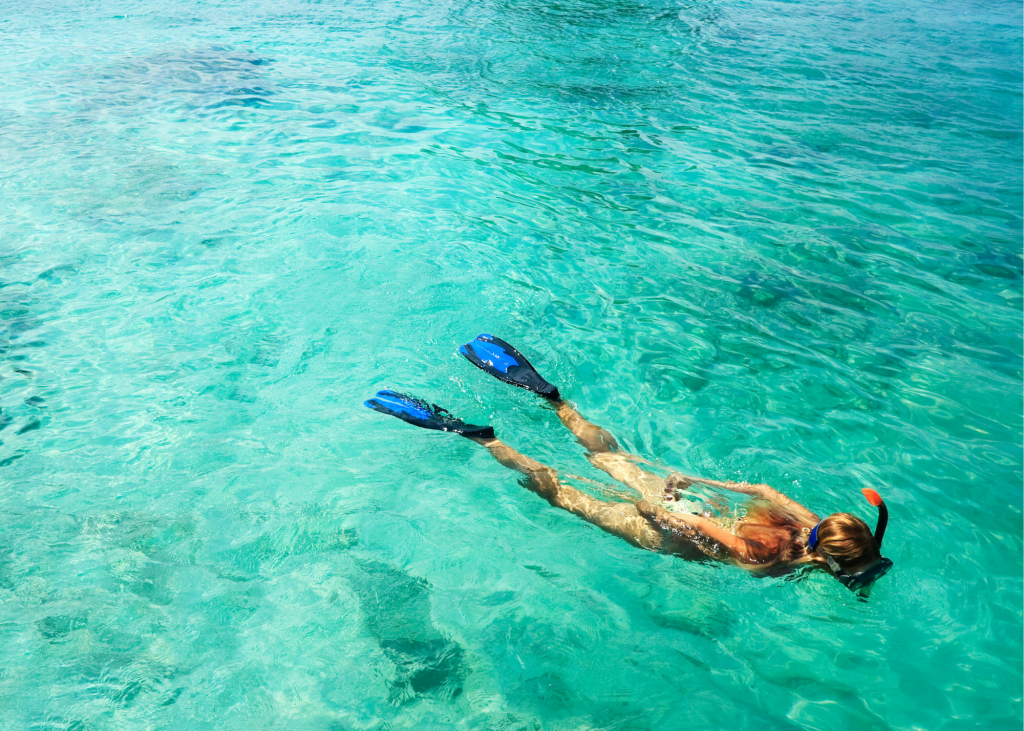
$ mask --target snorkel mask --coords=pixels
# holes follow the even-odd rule
[[[808,539],[808,547],[815,551],[827,561],[835,576],[842,584],[852,591],[862,590],[868,587],[884,575],[893,567],[893,563],[890,559],[883,557],[866,569],[855,574],[848,574],[839,565],[834,558],[819,548],[818,529],[822,523],[820,521],[812,530]],[[874,489],[863,489],[862,491],[869,503],[878,508],[878,519],[874,533],[874,539],[880,551],[888,520],[888,509],[880,496]]]

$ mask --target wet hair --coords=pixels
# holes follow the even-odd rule
[[[746,542],[746,558],[750,563],[758,565],[762,571],[767,571],[774,567],[784,570],[807,555],[805,540],[807,535],[797,519],[779,506],[768,502],[754,501],[748,505],[745,518],[735,526],[735,535]]]
[[[844,569],[856,567],[880,559],[880,553],[870,528],[863,520],[848,513],[835,513],[822,520],[818,528],[818,549],[829,555]]]

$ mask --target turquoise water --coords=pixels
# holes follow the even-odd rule
[[[1020,3],[702,1],[345,2],[2,3],[0,111],[0,728],[55,729],[1019,729],[1022,722],[1022,21]],[[863,603],[823,574],[792,582],[643,552],[547,505],[470,441],[417,430],[360,406],[379,387],[401,388],[438,402],[560,470],[599,478],[549,409],[475,370],[453,351],[482,331],[515,342],[581,411],[648,459],[695,474],[766,481],[819,511],[871,512],[858,490],[877,487],[894,513],[885,546],[897,567]]]

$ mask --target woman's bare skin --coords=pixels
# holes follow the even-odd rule
[[[616,440],[610,433],[585,419],[565,400],[553,403],[561,421],[587,450],[589,462],[638,493],[636,502],[605,502],[562,482],[557,471],[518,452],[496,438],[472,440],[486,447],[501,464],[528,476],[527,486],[554,506],[568,511],[641,548],[677,554],[692,558],[707,556],[725,559],[754,570],[773,562],[792,540],[793,529],[808,531],[820,520],[813,512],[767,485],[701,479],[676,474],[665,479],[643,469],[637,464],[642,458],[619,451]],[[706,517],[668,512],[658,504],[695,482],[751,496],[769,503],[787,526],[779,527],[775,522],[739,521],[730,531]]]

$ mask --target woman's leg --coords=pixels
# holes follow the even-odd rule
[[[652,550],[658,549],[662,542],[662,533],[640,514],[633,504],[604,502],[560,482],[557,471],[518,452],[497,439],[483,439],[472,439],[488,449],[498,462],[527,476],[529,489],[544,497],[551,505],[568,511],[637,546]]]
[[[556,411],[564,426],[576,437],[578,442],[593,454],[612,451],[618,449],[618,444],[614,437],[606,430],[586,420],[568,401],[561,400],[556,403]]]
[[[616,440],[608,431],[588,421],[565,400],[557,402],[557,413],[561,421],[576,437],[578,442],[588,450],[588,459],[596,467],[608,473],[612,478],[629,486],[641,494],[643,499],[656,502],[664,501],[665,487],[665,480],[654,474],[641,469],[636,463],[640,458],[620,451]]]

